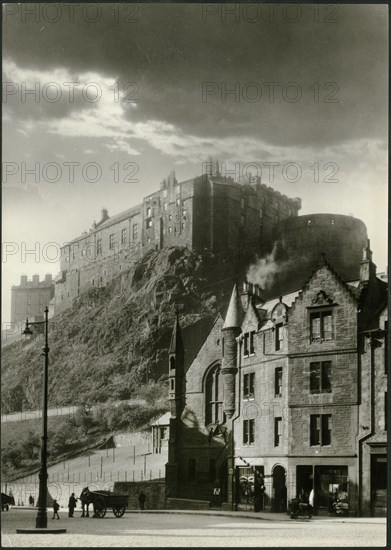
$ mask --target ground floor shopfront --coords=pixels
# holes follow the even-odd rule
[[[356,457],[294,457],[281,457],[247,458],[240,457],[235,463],[234,496],[234,504],[237,510],[249,508],[252,504],[256,509],[274,512],[286,512],[291,499],[296,498],[303,502],[308,502],[312,489],[314,492],[314,508],[315,514],[332,513],[334,502],[338,500],[345,503],[349,508],[349,514],[354,515],[358,514],[357,472]]]

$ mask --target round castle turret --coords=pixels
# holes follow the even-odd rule
[[[366,245],[367,239],[367,230],[365,224],[359,219],[350,216],[335,214],[313,214],[289,218],[279,223],[274,231],[274,260],[280,263],[282,268],[277,275],[270,292],[274,295],[280,292],[288,292],[300,288],[306,281],[319,262],[322,252],[326,255],[327,260],[343,280],[347,281],[359,278],[360,264],[363,249]]]
[[[241,308],[239,300],[239,293],[235,284],[231,297],[222,331],[223,345],[222,367],[221,371],[224,381],[224,411],[228,419],[231,418],[235,411],[235,380],[238,369],[237,366],[237,344],[236,337],[240,334],[241,316]]]

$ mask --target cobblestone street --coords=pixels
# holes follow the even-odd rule
[[[379,518],[348,518],[344,519],[326,518],[307,520],[291,520],[282,515],[280,520],[254,519],[233,514],[229,517],[221,515],[194,513],[189,514],[169,513],[127,513],[121,520],[110,515],[103,519],[82,519],[77,512],[77,517],[70,519],[63,512],[59,521],[52,520],[49,513],[48,527],[65,527],[68,533],[61,535],[40,535],[16,534],[16,528],[34,527],[36,512],[31,510],[13,510],[2,514],[2,547],[157,547],[199,547],[203,546],[230,547],[290,547],[294,546],[317,547],[340,546],[338,547],[386,546],[386,520]]]

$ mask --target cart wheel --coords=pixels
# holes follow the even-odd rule
[[[104,518],[106,514],[106,505],[104,499],[100,497],[94,501],[94,513],[95,517],[102,518]]]
[[[125,506],[117,506],[113,507],[113,512],[115,516],[119,518],[123,516],[125,512]]]

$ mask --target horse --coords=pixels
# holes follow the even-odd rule
[[[9,496],[4,493],[1,493],[1,508],[2,512],[4,510],[8,511],[9,509],[9,505],[15,505],[15,501],[13,496],[11,495],[9,495]]]
[[[89,517],[89,505],[94,502],[91,498],[91,492],[88,487],[84,487],[82,491],[79,498],[81,502],[82,506],[82,516],[80,517]]]

